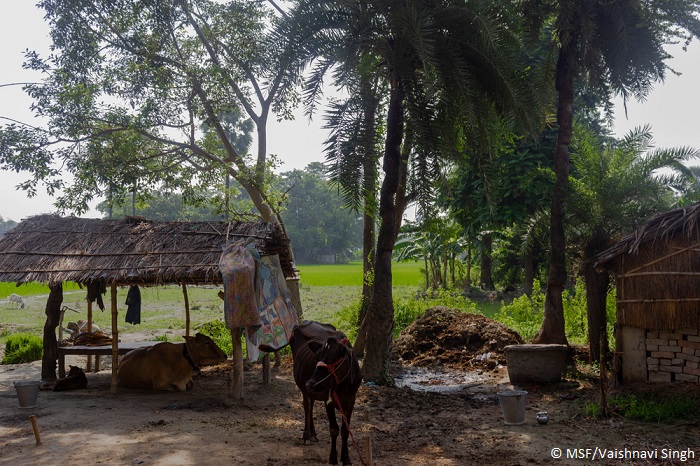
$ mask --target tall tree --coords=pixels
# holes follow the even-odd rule
[[[376,222],[377,216],[378,167],[381,151],[381,136],[383,127],[381,119],[383,85],[376,57],[365,52],[356,54],[358,61],[349,59],[341,65],[343,71],[335,75],[334,84],[342,89],[349,96],[344,99],[331,102],[326,114],[327,126],[330,132],[325,149],[327,170],[331,180],[337,187],[349,207],[363,213],[363,246],[362,250],[363,274],[362,302],[358,317],[359,327],[355,347],[358,354],[364,354],[364,346],[366,338],[366,312],[372,297],[373,270],[375,251]],[[309,80],[309,91],[313,91],[319,80],[318,76]],[[343,54],[344,57],[353,57],[353,54]],[[322,69],[316,73],[323,73]]]
[[[601,339],[603,339],[603,348],[607,348],[607,332],[606,298],[609,284],[609,274],[596,272],[593,267],[592,259],[597,254],[608,248],[616,239],[635,230],[654,215],[673,208],[678,199],[674,194],[673,187],[695,182],[684,165],[700,156],[700,151],[691,148],[657,149],[653,147],[652,135],[648,127],[638,128],[628,133],[622,140],[604,143],[589,131],[577,126],[572,144],[571,190],[568,201],[570,222],[577,227],[569,229],[573,244],[578,245],[576,253],[581,262],[580,272],[585,282],[588,322],[589,349],[591,360],[598,361],[600,357]]]
[[[455,218],[467,232],[480,232],[483,246],[481,269],[488,268],[486,277],[482,269],[481,284],[485,282],[493,288],[490,266],[491,247],[489,243],[497,232],[516,224],[521,225],[537,211],[543,208],[545,199],[549,197],[552,185],[549,157],[545,152],[550,146],[547,130],[540,136],[539,141],[518,137],[496,120],[491,126],[491,135],[489,145],[477,151],[467,147],[461,154],[440,198],[440,203],[449,207]],[[528,255],[524,252],[521,267],[525,265]],[[532,251],[533,247],[527,247],[525,251]],[[528,283],[532,282],[531,274]]]
[[[310,1],[298,2],[305,16],[320,26],[316,33],[324,40],[318,49],[320,75],[338,58],[338,50],[375,56],[380,75],[387,88],[385,130],[382,165],[384,175],[379,194],[379,229],[377,239],[372,299],[367,310],[367,341],[363,372],[367,379],[381,383],[390,382],[388,367],[394,318],[391,263],[393,251],[407,200],[408,183],[424,207],[433,194],[430,183],[441,177],[441,160],[455,152],[457,141],[477,140],[483,125],[480,116],[495,108],[498,114],[509,116],[525,126],[538,117],[537,106],[530,98],[535,95],[519,65],[522,54],[513,30],[508,27],[501,12],[484,8],[482,2],[430,1],[421,0],[336,2]],[[416,176],[409,178],[409,165]]]
[[[356,211],[344,207],[344,201],[325,176],[323,164],[319,162],[310,163],[304,170],[294,170],[282,173],[276,183],[286,194],[285,225],[290,237],[294,238],[295,253],[298,261],[304,263],[317,263],[322,255],[336,255],[348,259],[350,251],[355,251],[360,247],[359,238],[361,234],[361,220]]]
[[[22,186],[32,194],[42,183],[51,194],[64,190],[57,203],[61,209],[82,213],[92,197],[137,185],[145,189],[182,189],[187,195],[222,179],[227,172],[247,191],[263,220],[278,221],[274,205],[266,194],[264,172],[269,162],[266,144],[266,126],[271,110],[285,117],[296,100],[298,42],[295,36],[283,38],[273,32],[278,23],[276,10],[262,2],[193,0],[156,0],[148,2],[118,1],[44,0],[39,3],[51,27],[52,53],[47,58],[28,51],[26,66],[44,73],[44,81],[25,87],[34,99],[34,112],[48,121],[45,129],[12,123],[0,129],[0,165],[5,169],[28,170],[32,177]],[[257,151],[253,159],[237,150],[227,130],[226,113],[238,107],[254,121],[257,133]],[[203,123],[211,130],[204,135],[200,129]],[[118,145],[122,150],[110,150]]]
[[[557,55],[554,82],[558,95],[557,112],[558,135],[554,158],[556,180],[551,202],[550,233],[550,264],[545,303],[543,323],[533,341],[541,343],[567,343],[564,328],[562,293],[567,278],[565,236],[565,202],[568,188],[569,150],[572,134],[574,111],[574,85],[579,80],[596,89],[609,103],[613,94],[642,99],[649,93],[654,82],[663,80],[667,66],[665,62],[669,56],[663,49],[664,43],[681,38],[687,41],[700,34],[700,21],[697,16],[700,3],[696,0],[651,0],[647,2],[632,0],[560,0],[556,1],[526,0],[522,3],[524,15],[535,19],[535,24],[550,24],[553,14]]]

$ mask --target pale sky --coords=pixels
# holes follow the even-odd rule
[[[689,146],[700,148],[700,124],[698,116],[700,107],[700,94],[696,87],[700,80],[700,43],[694,42],[686,53],[678,47],[669,50],[675,58],[670,62],[671,67],[680,72],[681,76],[669,75],[664,83],[659,83],[645,103],[628,102],[628,120],[625,120],[624,111],[620,102],[616,102],[615,134],[622,135],[633,127],[651,124],[657,147],[670,147]],[[49,47],[48,27],[43,20],[43,13],[34,6],[35,1],[21,1],[1,0],[3,6],[0,20],[0,84],[39,80],[38,76],[22,69],[24,49],[37,50],[45,57]],[[273,121],[268,128],[268,150],[285,162],[281,170],[302,169],[310,162],[323,160],[322,152],[326,131],[321,129],[322,120],[319,114],[310,125],[299,111],[296,121],[277,123]],[[43,192],[33,198],[28,198],[24,192],[15,189],[16,185],[28,178],[27,174],[0,171],[0,217],[17,221],[32,215],[55,211],[52,199]],[[0,116],[36,124],[29,109],[31,102],[18,87],[0,87]],[[100,213],[94,210],[84,216],[99,217]],[[0,118],[0,124],[7,122]]]

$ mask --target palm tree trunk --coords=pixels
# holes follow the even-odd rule
[[[404,193],[399,193],[401,173],[401,146],[403,135],[403,93],[399,84],[393,81],[391,92],[387,119],[385,152],[383,162],[384,179],[381,186],[379,208],[380,225],[378,234],[374,272],[374,287],[370,304],[367,310],[367,335],[366,352],[363,364],[363,375],[365,380],[381,384],[392,383],[389,372],[390,350],[394,321],[391,260],[398,228],[396,218],[396,201]]]
[[[523,290],[525,295],[531,296],[533,291],[534,277],[534,255],[532,249],[528,248],[524,254],[524,271]]]
[[[468,291],[471,287],[471,272],[472,264],[471,265],[472,258],[472,243],[469,239],[467,247],[466,267],[466,271],[465,290]]]
[[[430,270],[427,252],[426,252],[423,257],[424,257],[425,271],[425,285],[426,291],[430,286]]]
[[[362,302],[358,317],[359,327],[354,349],[358,355],[363,355],[366,342],[366,321],[367,309],[371,301],[373,287],[370,276],[374,266],[374,218],[365,211],[363,222],[363,277]]]
[[[594,268],[591,260],[597,253],[607,249],[608,245],[607,239],[599,235],[588,242],[584,249],[584,262],[583,271],[585,283],[588,325],[589,353],[591,361],[600,361],[602,340],[603,351],[607,352],[608,348],[607,331],[607,322],[606,301],[610,278],[608,272],[598,273]]]
[[[489,233],[483,235],[482,240],[483,247],[481,257],[480,285],[487,290],[494,290],[495,288],[492,276],[492,261],[491,257],[492,253],[492,235]]]
[[[364,210],[363,215],[363,279],[362,302],[358,318],[359,325],[355,348],[358,355],[363,355],[366,341],[366,320],[367,309],[371,300],[373,286],[371,276],[374,267],[375,253],[374,246],[375,234],[376,199],[377,191],[376,187],[377,175],[377,154],[375,150],[374,137],[376,130],[376,115],[379,103],[379,99],[374,90],[377,84],[372,82],[374,78],[363,73],[360,82],[363,106],[364,122],[363,126],[367,132],[368,137],[361,138],[365,141],[372,141],[369,143],[365,142],[363,163],[362,161],[363,173]]]
[[[574,56],[575,40],[571,36],[567,42],[563,42],[559,52],[556,73],[556,86],[559,96],[557,112],[557,121],[559,126],[554,159],[554,167],[556,179],[552,196],[550,226],[550,263],[542,326],[533,339],[534,343],[568,344],[565,331],[562,295],[567,276],[566,271],[565,240],[564,218],[565,214],[565,202],[568,185],[569,163],[569,147],[572,135],[573,125],[574,77]]]

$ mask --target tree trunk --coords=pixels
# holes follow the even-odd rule
[[[532,295],[534,283],[534,255],[532,249],[528,248],[524,254],[524,271],[523,290],[525,295],[530,296]]]
[[[367,311],[367,337],[366,352],[363,364],[363,375],[365,380],[381,384],[392,383],[389,373],[390,351],[394,320],[391,259],[396,237],[398,233],[397,210],[397,201],[403,197],[403,193],[398,192],[400,186],[405,186],[401,181],[402,166],[401,145],[403,137],[403,110],[402,105],[403,93],[399,84],[394,81],[392,85],[386,127],[386,141],[383,165],[384,177],[381,188],[379,208],[380,224],[377,241],[374,275],[374,287],[371,301]]]
[[[364,355],[366,340],[366,323],[367,309],[371,301],[373,286],[371,274],[372,275],[374,264],[374,220],[373,216],[369,215],[366,210],[363,220],[364,224],[363,233],[363,282],[361,307],[358,316],[358,321],[359,325],[357,337],[354,348],[358,355]]]
[[[556,179],[552,196],[550,226],[550,263],[542,326],[533,339],[534,343],[568,344],[565,332],[562,295],[567,276],[566,271],[565,238],[565,203],[568,186],[569,164],[569,147],[572,135],[574,88],[574,58],[575,40],[570,37],[567,42],[562,43],[559,53],[556,72],[556,86],[559,96],[557,112],[557,121],[559,126],[554,159],[554,168]]]
[[[375,239],[376,199],[377,191],[376,187],[377,177],[377,156],[375,143],[376,123],[376,116],[380,98],[375,94],[372,76],[362,73],[360,83],[360,88],[362,97],[364,126],[367,135],[361,139],[365,141],[371,141],[363,148],[363,188],[364,196],[363,201],[364,205],[363,214],[363,282],[361,306],[358,317],[358,334],[355,344],[355,349],[358,355],[363,355],[366,341],[366,321],[367,309],[371,301],[373,286],[373,279],[372,275],[375,257],[374,243]]]
[[[492,235],[490,233],[482,235],[482,241],[483,247],[481,257],[480,286],[487,290],[494,290],[495,288],[492,276]]]
[[[44,327],[43,338],[43,351],[41,377],[42,383],[49,383],[56,380],[56,365],[58,358],[58,344],[56,336],[56,329],[59,323],[61,307],[63,299],[62,284],[60,283],[56,285],[50,285],[50,292],[45,309],[45,313],[47,317]]]
[[[472,257],[472,243],[469,239],[467,246],[466,269],[465,291],[469,291],[471,287],[471,271],[472,263],[471,265]]]
[[[604,352],[608,352],[606,299],[609,283],[609,276],[608,272],[598,273],[594,268],[591,260],[597,253],[607,249],[608,243],[605,238],[600,236],[588,242],[584,249],[584,262],[583,269],[585,284],[588,323],[589,353],[591,361],[599,361],[601,357],[601,346]]]
[[[428,253],[424,254],[425,275],[425,285],[426,291],[430,286],[430,270],[428,258],[427,254]]]

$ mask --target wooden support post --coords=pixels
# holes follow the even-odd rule
[[[242,399],[243,395],[244,374],[243,363],[243,354],[240,328],[231,329],[232,346],[233,350],[231,371],[230,378],[230,393],[232,398],[236,400]]]
[[[365,461],[368,466],[372,466],[373,462],[372,453],[372,446],[371,437],[369,436],[365,436],[364,439]]]
[[[93,329],[92,325],[93,321],[93,314],[92,303],[88,298],[87,303],[87,331],[91,333]],[[86,372],[90,372],[92,368],[92,356],[88,354],[87,359]]]
[[[300,295],[299,278],[290,278],[286,280],[287,286],[290,292],[292,304],[295,308],[300,323],[303,319],[303,312],[301,300]]]
[[[60,312],[58,328],[58,342],[57,342],[59,346],[61,345],[63,338],[63,323],[65,312],[65,307],[62,307]]]
[[[600,401],[602,413],[604,417],[608,417],[609,415],[607,404],[607,376],[605,350],[605,338],[600,338],[600,395],[601,399]],[[604,326],[601,330],[601,332],[605,332],[606,330]]]
[[[112,325],[112,372],[110,392],[116,394],[117,390],[118,374],[117,375],[118,365],[118,326],[117,291],[117,286],[113,283],[111,286],[111,303]]]
[[[272,374],[270,360],[270,353],[265,353],[262,360],[262,377],[263,385],[267,386],[271,385]]]
[[[41,445],[42,443],[39,431],[38,426],[37,420],[35,415],[30,415],[29,418],[30,422],[31,422],[34,434],[35,435],[36,445]]]
[[[182,283],[182,287],[183,291],[185,308],[186,322],[186,336],[190,336],[190,309],[189,304],[188,293],[187,288],[185,283]]]

